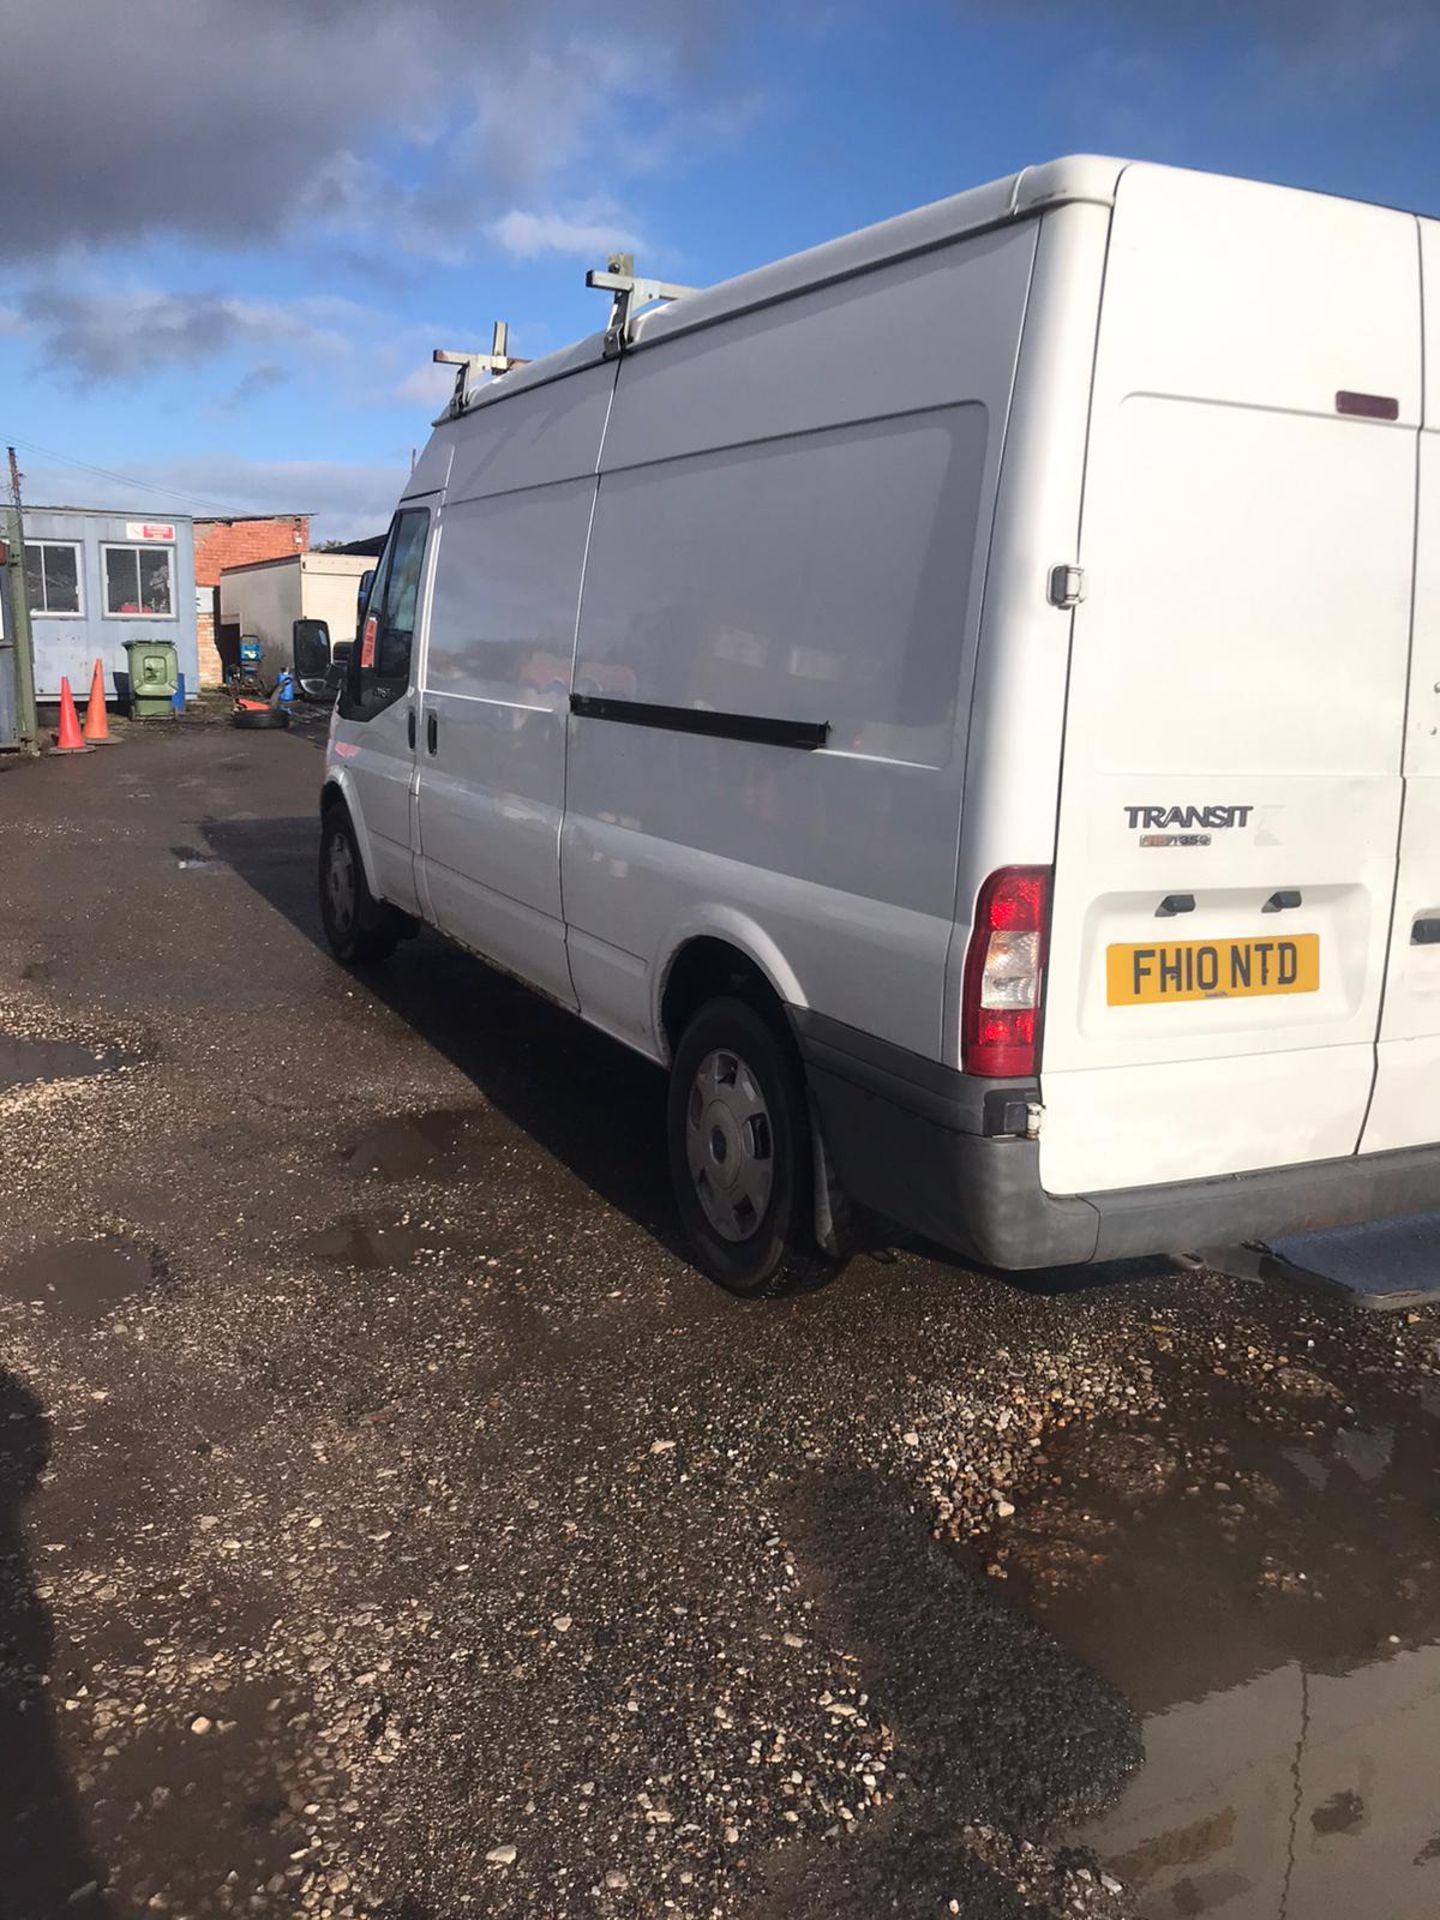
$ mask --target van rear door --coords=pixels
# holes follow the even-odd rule
[[[1363,1152],[1402,1148],[1440,1141],[1440,222],[1421,221],[1421,265],[1427,294],[1425,429],[1420,436],[1418,525],[1414,622],[1404,750],[1405,797],[1399,867],[1379,1041],[1375,1091],[1362,1142]]]
[[[1168,170],[1134,166],[1117,188],[1100,325],[1081,534],[1086,597],[1074,615],[1042,1061],[1041,1179],[1052,1193],[1103,1191],[1354,1154],[1371,1097],[1400,822],[1421,376],[1419,260],[1414,218],[1343,201]]]

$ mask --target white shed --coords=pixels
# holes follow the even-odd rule
[[[293,630],[295,620],[321,620],[327,624],[332,645],[355,638],[357,596],[362,575],[375,564],[372,557],[316,550],[225,569],[220,576],[220,626],[222,658],[240,636],[255,636],[264,644],[262,677],[273,682],[281,670],[294,666]]]

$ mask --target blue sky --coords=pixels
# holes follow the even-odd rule
[[[631,0],[620,9],[531,0],[0,0],[7,189],[0,231],[0,440],[18,443],[29,499],[191,511],[314,510],[317,539],[378,530],[447,385],[431,348],[486,348],[493,318],[508,320],[512,351],[531,357],[597,328],[606,309],[582,278],[613,244],[633,247],[643,268],[682,282],[707,282],[1063,151],[1103,151],[1246,174],[1440,212],[1440,2],[1431,0],[948,0],[883,7],[833,0],[762,6]]]

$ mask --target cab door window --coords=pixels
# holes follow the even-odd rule
[[[426,509],[408,509],[396,515],[377,569],[340,701],[341,718],[366,721],[404,696],[410,688],[415,631],[429,519]]]

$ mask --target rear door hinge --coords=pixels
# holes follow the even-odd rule
[[[1063,610],[1073,609],[1084,600],[1086,589],[1085,570],[1078,565],[1061,563],[1050,570],[1048,596],[1051,605]]]

